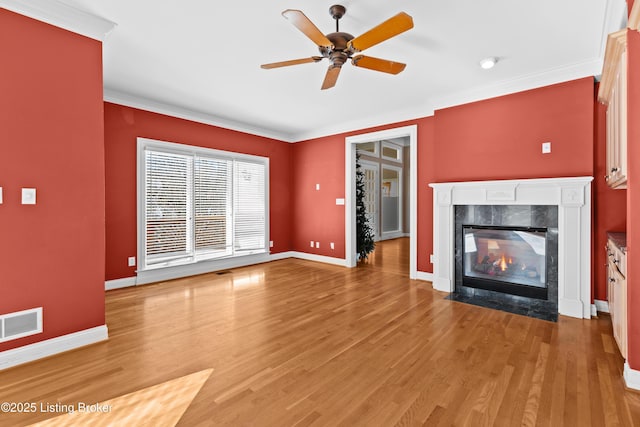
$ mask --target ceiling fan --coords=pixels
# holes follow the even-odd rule
[[[346,12],[346,7],[339,5],[334,5],[329,8],[329,12],[336,22],[336,31],[325,35],[299,10],[287,9],[281,14],[318,46],[321,56],[298,59],[260,65],[264,69],[269,69],[320,61],[325,58],[329,58],[330,64],[321,88],[323,90],[331,88],[335,85],[342,66],[350,58],[354,66],[392,74],[397,74],[404,70],[406,64],[358,54],[362,51],[413,28],[413,20],[411,16],[405,13],[401,12],[361,35],[357,37],[339,30],[339,21]]]

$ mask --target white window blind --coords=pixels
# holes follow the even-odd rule
[[[146,243],[146,262],[151,264],[189,256],[191,252],[189,237],[190,233],[189,215],[189,182],[191,178],[191,165],[190,158],[181,155],[159,152],[147,151],[145,161],[146,178],[145,183],[146,225],[145,229]]]
[[[265,168],[263,164],[235,161],[234,210],[235,220],[234,229],[234,251],[253,251],[265,247],[265,235],[264,231],[265,215],[265,199],[264,195],[265,181]]]
[[[268,166],[267,159],[257,157],[183,146],[176,144],[155,142],[144,146],[144,163],[142,173],[143,213],[141,217],[143,233],[143,268],[154,268],[195,262],[203,260],[267,252],[267,200]]]

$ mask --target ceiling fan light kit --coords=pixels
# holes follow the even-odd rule
[[[328,89],[335,86],[342,66],[350,59],[354,66],[396,75],[405,69],[406,64],[358,54],[360,52],[413,28],[413,19],[407,13],[401,12],[359,36],[355,37],[348,33],[339,31],[339,21],[347,11],[343,5],[334,5],[329,8],[329,12],[336,22],[336,31],[325,35],[299,10],[288,9],[282,12],[283,16],[318,46],[321,56],[291,60],[261,65],[262,69],[270,69],[313,62],[318,62],[325,58],[329,60],[330,64],[324,79],[321,89]]]

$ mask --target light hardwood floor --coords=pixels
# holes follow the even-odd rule
[[[345,425],[389,426],[398,425],[526,425],[573,426],[640,425],[640,394],[625,390],[622,378],[623,361],[616,348],[607,314],[589,321],[563,317],[554,323],[445,300],[445,294],[432,290],[430,283],[408,280],[408,248],[406,238],[382,243],[363,267],[351,269],[292,259],[140,287],[109,291],[106,298],[109,341],[0,372],[0,401],[67,403],[104,401],[207,369],[214,369],[178,425],[249,425],[264,426]],[[17,415],[0,414],[0,425],[24,425],[56,415],[36,413]]]

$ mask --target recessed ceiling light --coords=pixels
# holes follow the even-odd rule
[[[498,60],[498,58],[494,57],[489,57],[481,60],[479,64],[481,68],[486,69],[490,69],[494,67]]]

